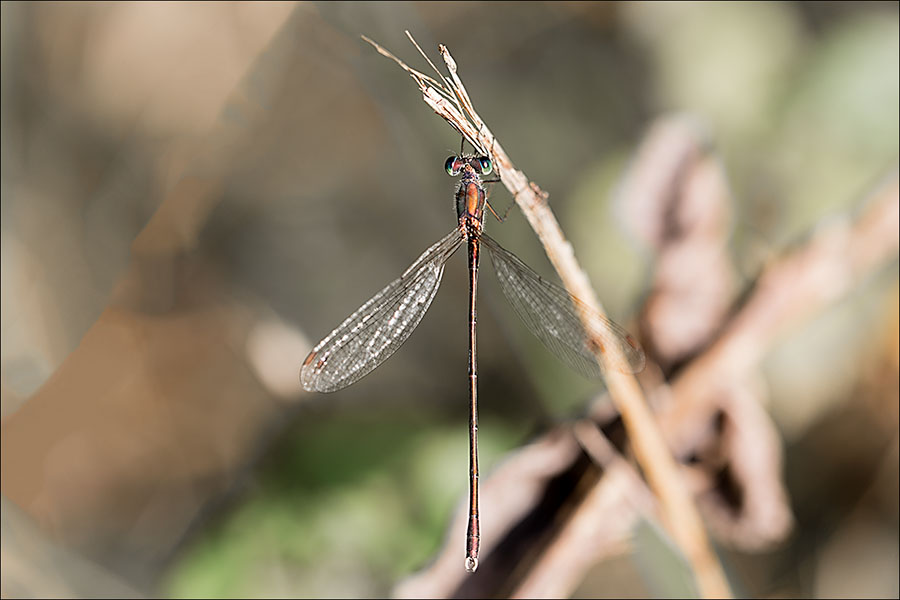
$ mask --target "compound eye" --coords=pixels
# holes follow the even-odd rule
[[[455,176],[459,174],[460,170],[458,163],[458,160],[456,156],[450,156],[445,162],[444,166],[447,173],[451,176]]]
[[[491,173],[493,168],[492,162],[489,158],[485,157],[479,158],[479,163],[481,170],[482,175],[487,175]]]

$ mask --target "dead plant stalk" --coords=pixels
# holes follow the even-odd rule
[[[521,171],[516,168],[497,139],[478,114],[458,74],[457,66],[448,49],[442,45],[438,47],[449,73],[449,79],[440,73],[407,31],[407,36],[438,75],[440,81],[414,69],[375,42],[363,36],[379,53],[393,60],[413,78],[423,95],[423,100],[471,144],[486,155],[491,155],[502,182],[512,195],[541,242],[550,260],[567,290],[597,312],[605,314],[589,281],[547,202],[548,196]],[[678,466],[664,440],[660,429],[634,376],[606,367],[609,393],[623,419],[635,456],[659,502],[663,523],[691,567],[700,593],[707,598],[732,597],[729,585],[710,543],[693,499],[679,477]],[[599,360],[623,362],[622,356],[610,356]],[[585,322],[586,331],[597,330]]]

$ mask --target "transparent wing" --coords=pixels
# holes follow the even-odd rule
[[[460,229],[456,229],[425,251],[401,276],[375,295],[313,348],[301,367],[300,380],[307,391],[332,392],[352,384],[373,370],[393,354],[407,339],[426,313],[439,287],[445,264],[462,243],[464,235]]]
[[[637,372],[643,369],[645,361],[643,352],[635,340],[624,329],[600,315],[562,288],[543,279],[516,256],[502,247],[486,234],[481,234],[480,239],[488,249],[503,292],[516,311],[531,331],[551,352],[572,369],[590,378],[600,377],[603,372],[595,357],[594,348],[601,353],[606,353],[610,364],[617,370],[624,372]],[[580,312],[585,312],[598,327],[589,335],[579,317]],[[619,360],[615,359],[615,353],[610,354],[608,348],[618,347]]]

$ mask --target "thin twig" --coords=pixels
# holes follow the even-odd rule
[[[548,196],[521,171],[516,168],[498,141],[478,114],[457,72],[456,64],[446,47],[440,45],[440,51],[452,79],[449,87],[412,68],[376,43],[364,38],[382,54],[397,62],[417,83],[427,104],[475,147],[486,154],[490,153],[503,183],[512,195],[540,240],[550,260],[567,290],[599,314],[605,314],[587,277],[576,259],[571,245],[566,239],[546,200]],[[626,426],[635,456],[660,504],[663,523],[691,566],[700,592],[705,597],[731,597],[731,591],[717,558],[713,552],[697,509],[690,494],[680,479],[677,465],[643,396],[640,386],[632,375],[619,372],[615,367],[606,369],[609,392]],[[616,348],[611,348],[612,355],[599,356],[600,363],[625,364]],[[597,327],[582,314],[586,331],[596,331]],[[447,96],[459,100],[451,104]]]

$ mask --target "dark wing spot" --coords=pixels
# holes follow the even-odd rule
[[[595,354],[600,353],[605,353],[605,349],[602,343],[598,340],[594,338],[588,338],[586,343],[588,350]]]

